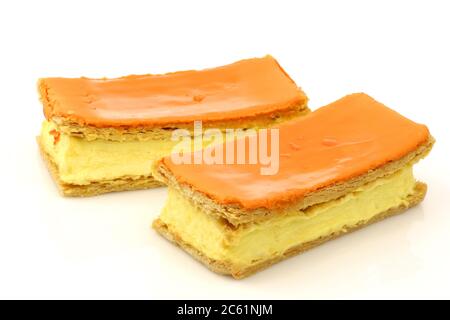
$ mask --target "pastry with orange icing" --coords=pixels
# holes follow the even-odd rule
[[[44,78],[39,80],[38,87],[46,118],[38,141],[43,155],[63,194],[69,196],[88,196],[107,192],[147,188],[162,185],[152,177],[151,169],[153,162],[169,154],[176,142],[171,139],[174,129],[193,130],[193,121],[202,121],[203,128],[216,128],[223,130],[230,128],[248,128],[269,127],[309,112],[306,96],[271,55],[267,57],[244,60],[225,66],[197,71],[186,71],[156,75],[133,75],[115,79],[61,78]]]
[[[168,156],[156,162],[156,178],[169,185],[169,197],[158,219],[152,225],[158,232],[181,247],[216,272],[242,278],[288,257],[302,252],[334,238],[401,212],[419,203],[425,197],[426,185],[415,180],[412,169],[413,165],[431,150],[434,140],[425,125],[418,124],[404,117],[365,94],[360,93],[349,95],[317,110],[304,117],[279,125],[279,173],[272,175],[261,175],[260,164],[177,164]]]

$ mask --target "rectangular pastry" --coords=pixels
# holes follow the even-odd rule
[[[151,171],[153,162],[170,153],[175,142],[170,139],[174,129],[185,129],[192,133],[194,121],[202,121],[203,128],[248,128],[267,127],[309,112],[306,96],[302,91],[272,57],[267,57],[244,60],[225,66],[197,71],[186,71],[157,75],[133,75],[115,79],[61,78],[44,78],[39,80],[38,87],[46,118],[38,140],[42,153],[63,194],[67,196],[88,196],[109,192],[153,187],[162,184],[153,178]]]
[[[429,152],[434,141],[426,126],[411,121],[363,93],[350,95],[317,110],[304,117],[279,125],[279,172],[274,175],[260,175],[259,164],[175,164],[169,156],[156,162],[156,177],[169,185],[169,197],[158,219],[152,225],[158,232],[181,247],[216,272],[242,278],[286,258],[297,254],[342,235],[401,212],[419,203],[425,197],[426,185],[414,179],[412,166]]]

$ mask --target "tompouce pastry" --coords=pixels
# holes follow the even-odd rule
[[[250,128],[267,127],[309,112],[306,96],[273,58],[267,57],[244,60],[225,66],[197,71],[186,71],[157,75],[134,75],[113,79],[63,78],[44,78],[39,80],[38,87],[46,118],[38,141],[43,155],[63,194],[67,196],[88,196],[107,192],[148,188],[160,185],[152,176],[151,168],[154,161],[168,155],[176,142],[171,140],[172,131],[179,128],[193,131],[193,121],[200,120],[204,128]]]
[[[158,232],[181,247],[216,272],[242,278],[286,258],[297,254],[342,235],[401,212],[419,203],[425,197],[426,185],[414,179],[412,166],[429,152],[434,141],[426,126],[411,121],[363,93],[350,95],[317,110],[302,118],[279,125],[279,170],[277,175],[260,175],[259,166],[247,164],[175,164],[169,156],[157,162],[157,177],[169,185],[169,197],[158,219],[152,225]]]

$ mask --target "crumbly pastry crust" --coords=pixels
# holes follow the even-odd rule
[[[88,141],[99,139],[114,141],[131,141],[162,140],[167,140],[171,138],[172,131],[176,129],[184,129],[189,130],[192,134],[193,128],[193,123],[178,123],[168,124],[163,127],[159,126],[124,127],[97,127],[88,125],[84,125],[67,118],[54,116],[47,120],[54,122],[57,127],[58,131],[71,136],[85,139]],[[274,112],[267,114],[261,114],[250,117],[217,121],[203,121],[202,125],[204,129],[210,128],[227,129],[236,129],[265,128],[274,126],[286,121],[308,114],[310,111],[306,105],[296,105],[287,109]]]
[[[179,235],[168,228],[168,226],[158,219],[153,222],[153,228],[159,232],[163,236],[170,241],[182,248],[196,259],[203,263],[211,270],[219,274],[230,275],[236,279],[244,278],[251,275],[287,258],[300,254],[321,244],[362,228],[371,224],[385,219],[394,215],[399,214],[421,202],[425,196],[427,189],[426,183],[416,182],[414,191],[407,199],[407,203],[387,210],[379,213],[368,221],[343,229],[338,232],[333,233],[325,237],[321,237],[312,241],[292,247],[287,250],[280,255],[272,257],[245,268],[240,268],[226,261],[221,261],[209,258],[200,251],[184,241]]]
[[[45,151],[38,136],[37,140],[42,157],[50,172],[62,195],[70,197],[80,197],[93,196],[111,192],[136,190],[152,188],[163,186],[161,182],[156,180],[153,176],[132,177],[128,176],[110,180],[98,181],[94,181],[87,185],[68,184],[61,181],[56,163],[51,158]]]
[[[295,201],[275,203],[273,208],[268,208],[246,209],[237,204],[231,205],[218,203],[203,192],[194,189],[191,185],[178,183],[177,179],[164,164],[163,161],[159,161],[155,164],[154,173],[155,178],[176,189],[185,197],[189,198],[197,207],[202,208],[205,213],[215,215],[225,219],[231,224],[235,226],[246,223],[265,220],[277,215],[288,208],[299,211],[316,204],[325,202],[336,199],[352,191],[365,184],[393,173],[407,165],[411,165],[417,162],[428,154],[436,140],[430,135],[427,142],[419,146],[413,151],[398,160],[389,162],[381,167],[371,170],[364,174],[343,182],[334,184],[309,193],[302,198]]]

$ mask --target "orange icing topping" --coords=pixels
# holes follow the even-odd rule
[[[54,141],[53,144],[56,145],[60,140],[60,132],[56,131],[58,130],[53,129],[49,131],[49,134],[53,136]]]
[[[221,204],[236,204],[248,209],[261,207],[270,208],[300,199],[306,194],[327,186],[361,175],[390,161],[398,160],[429,140],[429,132],[426,126],[418,124],[404,117],[363,93],[348,95],[302,118],[283,124],[279,127],[280,143],[279,153],[280,159],[278,175],[260,175],[261,164],[230,164],[218,165],[174,164],[168,156],[162,160],[179,182],[190,184],[193,188],[206,194]]]
[[[46,78],[40,79],[38,86],[46,117],[59,116],[70,119],[78,123],[100,127],[113,126],[148,126],[191,122],[195,120],[216,121],[252,117],[259,114],[267,114],[305,104],[308,99],[273,57],[267,57],[244,60],[225,66],[197,71],[186,71],[157,75],[132,75],[115,79],[59,78]]]

